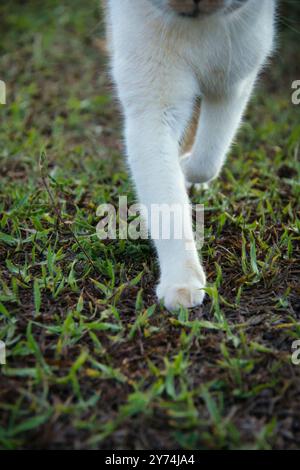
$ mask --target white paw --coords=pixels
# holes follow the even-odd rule
[[[190,191],[190,190],[194,190],[195,192],[206,191],[209,189],[209,183],[192,183],[188,181],[185,181],[185,185],[187,190]]]
[[[198,268],[197,272],[193,271],[187,271],[185,276],[180,276],[182,280],[175,279],[172,283],[171,277],[162,279],[157,288],[157,296],[160,301],[161,299],[168,310],[176,310],[180,308],[180,306],[187,308],[192,308],[202,304],[205,296],[204,288],[206,283],[205,275],[202,268]]]
[[[191,153],[186,153],[181,157],[180,161],[181,167],[185,177],[186,183],[186,188],[189,189],[193,186],[194,183],[198,183],[200,182],[195,182],[193,178],[193,174],[192,163],[192,157]]]
[[[189,189],[194,185],[197,189],[207,189],[208,185],[207,184],[218,176],[221,167],[215,167],[212,163],[207,161],[203,162],[195,160],[191,153],[187,153],[181,157],[180,161],[181,167],[185,177],[186,183],[186,188]]]
[[[192,286],[187,284],[169,285],[160,284],[157,289],[157,295],[160,300],[162,300],[165,306],[169,310],[178,310],[181,306],[185,308],[192,308],[202,304],[205,296],[205,293],[203,289],[204,286],[200,284]]]

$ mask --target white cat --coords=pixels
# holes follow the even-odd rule
[[[202,303],[204,297],[205,275],[198,256],[192,232],[192,224],[189,212],[186,182],[199,183],[210,181],[218,175],[239,125],[259,72],[273,48],[276,0],[107,0],[107,22],[110,41],[112,72],[125,115],[125,135],[128,160],[140,202],[150,210],[151,204],[180,204],[185,210],[183,239],[154,240],[159,259],[161,275],[157,295],[169,310],[180,306],[193,307]],[[191,153],[180,158],[180,142],[193,112],[195,99],[200,96],[202,100],[200,118],[194,144]]]

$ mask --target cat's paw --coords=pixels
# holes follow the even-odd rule
[[[168,310],[176,310],[180,308],[180,306],[187,308],[192,308],[202,304],[205,296],[204,287],[205,289],[206,279],[201,265],[196,268],[185,270],[181,274],[180,279],[174,278],[174,274],[167,277],[162,278],[158,286],[156,291],[158,299],[162,301]]]
[[[186,188],[189,189],[195,184],[197,184],[202,183],[199,181],[195,181],[195,173],[193,169],[193,165],[192,154],[190,153],[186,153],[180,158],[180,162],[183,173],[185,177],[186,184]]]
[[[192,183],[186,180],[185,182],[185,186],[187,190],[193,192],[193,191],[197,192],[206,191],[209,189],[209,183]]]
[[[157,289],[157,295],[159,300],[163,301],[164,305],[168,310],[173,311],[179,309],[180,307],[191,308],[201,305],[205,297],[204,286],[199,283],[193,285],[185,284],[173,284],[169,285],[160,283]]]
[[[198,187],[198,189],[208,189],[208,183],[217,177],[221,168],[215,167],[212,163],[208,164],[208,161],[201,163],[201,161],[197,161],[190,152],[181,157],[180,161],[181,167],[185,177],[186,184],[186,188],[190,189],[193,185]]]

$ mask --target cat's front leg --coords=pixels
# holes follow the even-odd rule
[[[187,182],[192,183],[206,183],[212,180],[218,176],[225,161],[226,156],[231,144],[240,124],[244,112],[253,88],[254,80],[250,79],[233,88],[231,92],[219,97],[204,97],[202,101],[200,117],[194,145],[191,152],[181,159],[181,163]]]
[[[188,195],[185,188],[185,182],[178,158],[179,151],[178,136],[174,128],[174,119],[168,116],[168,109],[175,109],[171,107],[166,109],[148,109],[144,111],[126,113],[126,140],[129,163],[136,187],[140,203],[146,208],[148,217],[148,227],[154,241],[160,264],[160,280],[157,290],[157,297],[163,300],[166,307],[171,310],[178,308],[180,305],[188,308],[201,304],[204,297],[205,275],[199,260],[193,233]],[[162,215],[157,218],[157,210]]]

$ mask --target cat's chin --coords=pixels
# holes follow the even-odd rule
[[[177,15],[182,18],[199,18],[200,16],[200,12],[198,11],[193,11],[189,12],[178,12]]]
[[[188,19],[204,19],[215,15],[224,16],[244,6],[249,0],[215,0],[215,3],[208,0],[204,0],[200,2],[196,3],[191,0],[191,1],[184,4],[179,3],[179,0],[150,0],[154,5],[166,13],[167,12],[176,16],[179,18]]]
[[[217,13],[221,13],[225,11],[225,10],[232,1],[238,1],[236,0],[215,0],[213,3],[209,0],[201,0],[200,2],[196,2],[193,0],[149,0],[153,5],[159,9],[164,13],[168,13],[176,16],[179,18],[194,19],[207,17]]]
[[[234,4],[231,6],[226,8],[224,7],[209,11],[197,11],[177,13],[177,16],[181,18],[189,19],[193,20],[194,19],[200,19],[204,20],[207,18],[213,17],[215,16],[219,17],[226,16],[241,8],[242,4]]]

